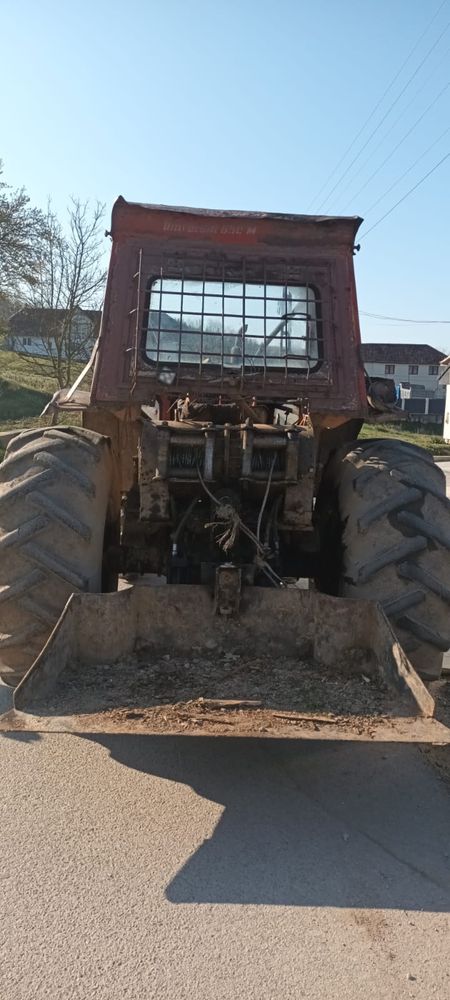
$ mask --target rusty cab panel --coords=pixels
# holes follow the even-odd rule
[[[134,204],[118,198],[112,212],[112,249],[99,345],[92,388],[91,406],[111,409],[189,393],[191,398],[216,399],[302,400],[324,426],[366,416],[367,406],[363,369],[360,358],[360,339],[353,262],[353,244],[361,219],[215,211]]]

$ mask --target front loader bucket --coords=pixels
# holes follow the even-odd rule
[[[221,617],[207,588],[183,585],[152,587],[138,585],[116,593],[101,595],[72,594],[44,649],[14,693],[14,708],[0,719],[0,730],[12,730],[283,737],[385,741],[450,742],[450,730],[433,718],[434,701],[408,661],[379,606],[370,602],[329,597],[309,590],[250,588],[244,592],[237,614]]]

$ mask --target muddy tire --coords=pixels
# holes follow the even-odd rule
[[[62,427],[25,432],[11,441],[0,469],[0,677],[14,686],[24,675],[44,645],[71,593],[77,591],[102,591],[102,563],[104,538],[112,492],[113,472],[111,453],[108,438],[80,428]]]
[[[400,441],[367,440],[334,457],[326,476],[326,486],[319,504],[322,508],[322,518],[328,504],[328,531],[333,524],[333,506],[339,543],[331,548],[331,556],[339,567],[338,577],[330,591],[328,574],[328,591],[349,597],[374,599],[380,602],[411,662],[425,680],[439,678],[444,653],[450,646],[450,502],[445,495],[445,477],[428,453],[420,448]]]

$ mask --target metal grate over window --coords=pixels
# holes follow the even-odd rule
[[[303,371],[315,370],[322,355],[320,307],[317,290],[310,284],[297,282],[291,275],[286,282],[243,280],[243,276],[225,276],[221,279],[166,276],[162,275],[149,282],[146,314],[145,347],[147,359],[156,364],[170,367],[190,365],[200,369],[257,372],[265,369]]]

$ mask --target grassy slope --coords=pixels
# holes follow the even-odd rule
[[[0,377],[0,429],[5,430],[17,423],[23,426],[25,421],[27,424],[29,420],[37,417],[48,401],[50,395],[36,389],[24,387]]]
[[[48,365],[34,358],[30,360],[25,359],[12,352],[0,351],[0,431],[24,427],[38,426],[42,423],[47,423],[47,418],[40,419],[40,414],[47,403],[51,398],[57,387],[54,379],[48,377]],[[75,379],[81,367],[77,366],[72,377]],[[74,422],[72,417],[69,422]]]
[[[41,366],[37,367],[33,361],[31,366],[12,352],[0,351],[0,429],[4,430],[22,425],[37,418],[55,390],[53,382],[44,376]]]

